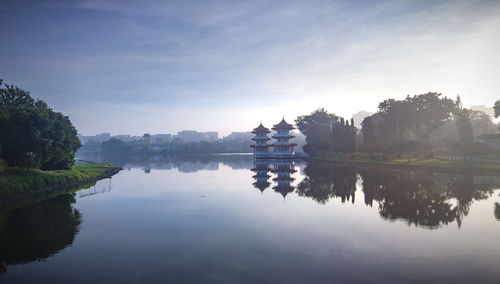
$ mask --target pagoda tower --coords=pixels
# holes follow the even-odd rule
[[[253,186],[260,190],[262,192],[270,186],[270,182],[268,181],[271,176],[268,173],[270,172],[269,163],[264,160],[258,160],[254,161],[254,166],[251,170],[256,173],[252,177],[256,180],[253,184]]]
[[[270,133],[270,130],[262,125],[262,123],[256,128],[251,132],[256,135],[255,136],[255,137],[251,139],[256,142],[254,143],[256,144],[249,146],[253,148],[254,158],[268,158],[269,156],[269,147],[271,146],[266,143],[271,139],[266,135]]]
[[[277,132],[271,137],[277,141],[272,145],[274,149],[273,157],[278,158],[293,158],[294,154],[294,148],[297,144],[289,142],[291,141],[289,140],[295,137],[288,132],[296,128],[294,126],[286,122],[283,117],[281,122],[273,126],[272,130],[274,130]]]
[[[291,175],[297,171],[294,168],[294,164],[292,160],[282,160],[274,163],[272,172],[276,174],[276,177],[272,180],[276,182],[276,184],[273,188],[275,191],[281,193],[285,199],[287,194],[293,192],[295,188],[291,184],[295,179]]]

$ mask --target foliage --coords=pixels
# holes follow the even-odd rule
[[[54,111],[43,101],[33,99],[28,92],[12,85],[5,85],[0,91],[0,107],[3,113],[0,117],[0,127],[2,134],[0,137],[0,144],[2,147],[1,157],[5,159],[10,166],[30,168],[39,168],[47,170],[52,169],[69,169],[73,163],[76,150],[80,147],[80,142],[77,136],[77,132],[67,116]]]
[[[473,130],[469,111],[465,109],[460,109],[455,116],[455,119],[457,127],[457,142],[458,149],[464,158],[472,156],[474,141]]]
[[[364,136],[364,144],[362,149],[369,152],[388,153],[400,154],[406,151],[411,157],[411,153],[415,152],[420,155],[423,153],[431,153],[433,145],[430,143],[433,132],[445,124],[456,110],[457,103],[449,98],[443,96],[439,93],[430,93],[418,95],[412,97],[408,96],[403,100],[388,99],[381,102],[377,113],[365,119],[362,123],[362,132]]]
[[[69,194],[64,194],[49,200],[45,200],[4,213],[0,216],[4,221],[0,229],[0,274],[6,271],[8,265],[13,265],[26,264],[33,261],[41,261],[57,253],[72,244],[81,224],[81,215],[79,211],[71,205],[75,203],[74,195]]]
[[[495,103],[494,108],[494,112],[495,118],[496,118],[500,117],[500,100],[497,100]]]
[[[354,152],[355,148],[355,136],[356,132],[353,121],[350,123],[332,113],[330,113],[323,108],[321,108],[308,115],[300,116],[295,120],[298,128],[306,137],[306,144],[304,147],[304,151],[313,156],[328,154],[334,152]]]
[[[44,187],[81,181],[93,178],[105,173],[114,167],[110,164],[78,164],[67,170],[54,170],[46,171],[34,169],[7,168],[1,176],[0,174],[0,196],[6,196],[11,194],[18,193],[28,190],[45,188]]]

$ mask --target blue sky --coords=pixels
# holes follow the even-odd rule
[[[375,111],[379,101],[390,97],[397,98],[434,90],[452,97],[461,94],[466,105],[482,104],[491,105],[499,98],[500,82],[500,1],[173,1],[0,1],[0,78],[30,90],[33,96],[43,99],[57,110],[69,115],[79,131],[87,135],[106,131],[115,134],[169,133],[184,129],[215,130],[224,134],[252,129],[261,121],[268,125],[279,121],[282,115],[289,120],[320,107],[346,117],[360,110]]]

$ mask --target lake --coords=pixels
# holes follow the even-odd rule
[[[7,283],[311,283],[356,282],[374,283],[407,282],[500,283],[500,176],[342,167],[326,163],[284,162],[255,162],[249,155],[215,155],[207,156],[152,158],[145,161],[111,161],[125,168],[119,174],[76,192],[36,201],[0,213],[0,282]]]

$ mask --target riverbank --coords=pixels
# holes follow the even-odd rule
[[[471,161],[455,160],[455,161],[435,159],[413,159],[409,161],[406,159],[378,160],[364,159],[354,159],[347,157],[311,157],[307,160],[326,161],[336,163],[357,166],[380,167],[398,169],[409,169],[449,171],[458,172],[468,171],[481,172],[487,171],[488,172],[494,172],[500,175],[500,164]]]
[[[91,183],[101,179],[107,178],[119,172],[122,169],[115,167],[111,164],[104,164],[90,163],[88,164],[78,164],[67,170],[60,170],[46,171],[30,169],[7,168],[0,176],[0,199],[24,196],[45,191],[49,191],[77,185]]]

